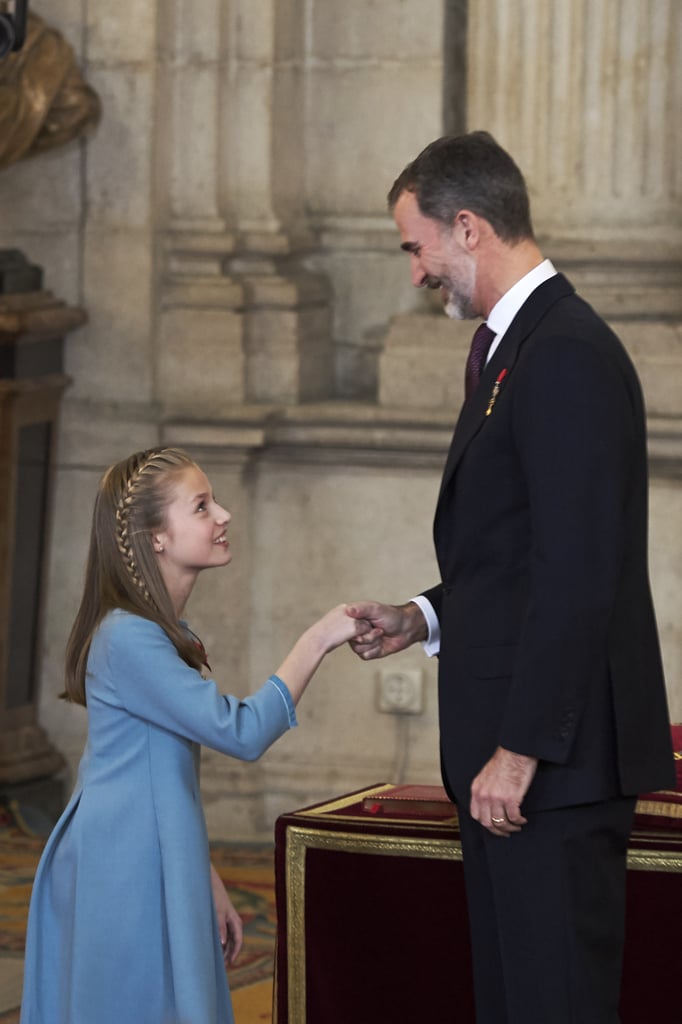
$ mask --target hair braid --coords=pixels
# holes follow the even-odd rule
[[[135,493],[139,486],[144,473],[161,453],[156,450],[151,453],[142,453],[140,462],[133,469],[125,484],[123,491],[116,505],[115,513],[116,519],[116,537],[118,549],[122,557],[126,569],[134,585],[144,597],[145,601],[153,607],[156,605],[152,598],[146,583],[138,568],[131,544],[129,526],[130,513],[134,511]]]

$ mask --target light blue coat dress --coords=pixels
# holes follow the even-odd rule
[[[233,1018],[210,883],[209,850],[198,775],[200,743],[243,761],[256,759],[297,720],[289,692],[278,677],[271,677],[257,693],[242,700],[220,694],[215,684],[184,663],[165,633],[156,623],[116,610],[105,618],[93,640],[88,665],[87,687],[88,738],[73,796],[47,842],[35,879],[28,922],[21,1024],[232,1024]]]

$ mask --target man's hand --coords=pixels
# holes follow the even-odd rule
[[[365,601],[347,605],[347,614],[353,618],[366,620],[371,627],[365,632],[358,635],[350,641],[351,648],[362,660],[370,660],[387,656],[405,649],[415,642],[426,640],[428,631],[425,619],[419,607],[413,601],[401,606],[388,605],[375,602]]]
[[[537,759],[498,747],[494,755],[486,764],[472,783],[470,811],[472,817],[494,834],[507,837],[527,823],[527,819],[521,815],[520,807],[537,769]]]

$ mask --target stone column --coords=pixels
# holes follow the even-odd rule
[[[675,0],[602,0],[592,5],[573,0],[549,3],[544,0],[482,0],[470,6],[468,127],[488,129],[512,152],[528,177],[537,228],[542,236],[576,242],[585,253],[586,244],[627,242],[635,237],[641,242],[636,251],[618,253],[628,259],[641,259],[642,239],[649,257],[663,259],[670,247],[679,252],[681,174],[680,169],[679,97],[682,78],[680,55],[682,8]]]
[[[630,343],[644,379],[651,415],[671,416],[671,401],[665,367],[680,359],[678,327],[682,318],[682,177],[679,170],[680,120],[675,111],[682,83],[682,65],[676,54],[682,34],[682,6],[671,0],[643,4],[628,0],[605,0],[598,4],[546,2],[542,0],[485,0],[469,5],[468,80],[468,129],[486,128],[512,153],[524,172],[529,186],[535,229],[543,250]],[[422,358],[407,382],[402,375],[409,356],[406,325],[396,321],[385,346],[379,392],[382,403],[429,404],[429,358]],[[432,331],[411,323],[411,333],[437,344],[443,329]],[[460,363],[466,342],[461,327],[450,331],[458,340]]]
[[[154,141],[153,137],[156,30],[154,6],[134,5],[134,9],[87,0],[83,7],[79,47],[87,77],[102,100],[102,122],[80,152],[78,170],[66,169],[65,180],[76,193],[80,208],[75,217],[79,229],[77,263],[69,265],[78,302],[89,310],[88,324],[67,345],[65,365],[74,382],[65,400],[60,433],[61,474],[91,458],[95,465],[105,465],[148,435],[153,385],[153,352],[151,342],[151,320],[154,277],[153,241],[154,235],[153,202]],[[63,172],[48,169],[41,156],[35,162],[46,180]]]
[[[157,8],[160,29],[157,89],[157,220],[161,231],[158,250],[159,270],[156,376],[156,393],[163,411],[183,415],[202,409],[205,416],[217,415],[226,402],[242,401],[244,372],[242,326],[236,310],[243,304],[242,290],[222,274],[224,256],[234,248],[234,239],[221,209],[221,196],[230,183],[220,182],[224,119],[221,109],[221,79],[226,59],[226,4],[215,0],[199,5],[179,0],[161,0]]]
[[[223,136],[222,127],[220,76],[224,53],[225,4],[218,0],[206,0],[200,6],[184,0],[160,0],[157,6],[159,52],[156,96],[157,156],[156,167],[157,209],[166,224],[176,231],[223,233],[226,226],[220,207],[219,155]]]
[[[166,0],[169,27],[165,35],[161,93],[171,127],[161,140],[166,170],[161,215],[164,224],[159,305],[158,392],[164,414],[218,416],[239,403],[295,402],[326,397],[333,391],[329,291],[324,277],[305,268],[300,247],[308,242],[305,225],[278,183],[295,148],[274,125],[278,112],[288,117],[295,133],[298,115],[295,107],[282,112],[278,86],[292,99],[296,85],[287,52],[298,21],[297,3],[291,3],[291,21],[279,16],[274,0],[231,0],[230,4],[188,5],[179,0]],[[187,354],[191,344],[194,359],[189,372]],[[275,209],[279,198],[287,223]]]
[[[335,295],[334,322],[337,392],[344,397],[374,397],[377,386],[377,360],[382,341],[378,333],[397,308],[409,309],[414,300],[402,286],[404,269],[396,258],[398,240],[386,208],[386,194],[401,168],[422,146],[442,132],[443,36],[445,0],[422,0],[417,4],[396,4],[391,0],[347,0],[342,4],[311,0],[306,14],[304,62],[305,174],[302,183],[312,224],[319,234],[320,245],[313,262],[331,277]]]

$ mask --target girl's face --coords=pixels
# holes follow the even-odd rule
[[[192,581],[202,569],[226,565],[231,561],[231,552],[226,536],[226,528],[231,518],[230,514],[216,502],[210,483],[204,473],[196,465],[184,469],[172,486],[171,499],[166,511],[166,523],[162,530],[154,533],[152,538],[162,574],[171,594],[175,593],[176,585]]]

